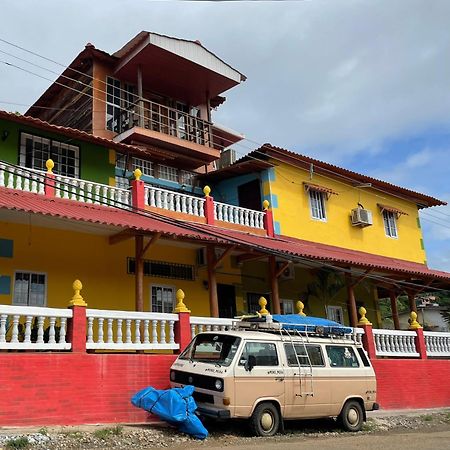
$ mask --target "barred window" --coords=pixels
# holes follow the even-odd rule
[[[13,301],[13,305],[34,306],[45,306],[46,302],[46,275],[42,273],[22,272],[16,272],[15,275]]]
[[[132,169],[133,171],[138,168],[142,171],[143,175],[151,176],[153,177],[154,176],[154,172],[153,163],[150,161],[135,157],[133,157],[132,160]]]
[[[19,156],[20,165],[33,169],[46,171],[46,161],[51,158],[55,164],[53,171],[57,174],[74,178],[79,178],[79,147],[74,145],[70,145],[62,142],[26,133],[21,133],[20,148],[20,158]]]
[[[144,276],[154,276],[164,278],[179,279],[192,281],[195,279],[194,272],[194,266],[190,265],[173,263],[169,263],[161,261],[144,260]],[[131,257],[127,259],[127,271],[130,275],[135,273],[135,259]]]
[[[172,313],[174,308],[175,301],[174,288],[169,286],[157,285],[153,285],[151,288],[151,311],[161,313]]]

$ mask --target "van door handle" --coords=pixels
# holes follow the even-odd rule
[[[279,381],[280,382],[284,381],[284,378],[275,378],[275,381]]]

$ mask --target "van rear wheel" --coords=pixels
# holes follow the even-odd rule
[[[361,430],[362,428],[364,417],[362,408],[359,402],[353,400],[349,400],[344,406],[338,418],[339,422],[346,431],[356,432]]]
[[[271,436],[275,435],[278,431],[280,424],[280,416],[279,412],[277,408],[274,404],[267,402],[263,402],[256,407],[252,415],[250,420],[251,426],[253,433],[257,436]]]

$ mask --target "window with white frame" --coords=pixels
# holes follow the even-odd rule
[[[326,193],[313,189],[309,189],[308,192],[310,205],[311,215],[312,218],[317,220],[326,221],[325,201],[326,197]]]
[[[327,318],[336,322],[340,324],[344,324],[344,320],[343,311],[342,307],[338,306],[326,306],[326,310]]]
[[[115,168],[121,170],[127,170],[127,157],[125,154],[117,153],[116,154]]]
[[[55,164],[53,171],[57,174],[75,178],[79,178],[79,147],[58,141],[26,133],[21,133],[20,140],[20,152],[19,161],[21,166],[46,171],[46,161],[51,158]]]
[[[106,129],[117,133],[121,132],[121,88],[120,81],[110,77],[107,77],[107,100],[106,125]]]
[[[397,226],[396,222],[397,218],[395,213],[390,211],[385,210],[382,212],[384,224],[386,236],[393,238],[398,238]]]
[[[154,171],[153,164],[151,161],[145,160],[141,158],[133,157],[132,160],[132,168],[133,172],[137,168],[141,170],[142,174],[148,176],[154,176]]]
[[[162,179],[170,181],[178,182],[178,171],[176,168],[164,165],[159,165],[159,178]]]
[[[294,314],[294,304],[293,300],[282,299],[281,301],[282,309],[282,314]]]
[[[24,272],[15,272],[13,300],[13,305],[30,306],[45,306],[46,302],[46,275],[42,273]]]
[[[161,285],[151,285],[151,312],[168,313],[172,313],[174,309],[175,299],[175,291],[174,287]]]

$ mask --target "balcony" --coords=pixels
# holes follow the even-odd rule
[[[150,184],[146,184],[138,179],[132,181],[130,188],[126,189],[102,184],[87,180],[78,179],[35,170],[6,163],[0,161],[0,188],[7,188],[55,198],[124,209],[134,208],[156,212],[171,217],[187,221],[211,224],[227,228],[242,230],[262,235],[266,235],[266,223],[265,216],[268,211],[258,211],[213,201],[212,197],[208,197],[209,191],[205,191],[206,197],[202,197],[164,189]]]

